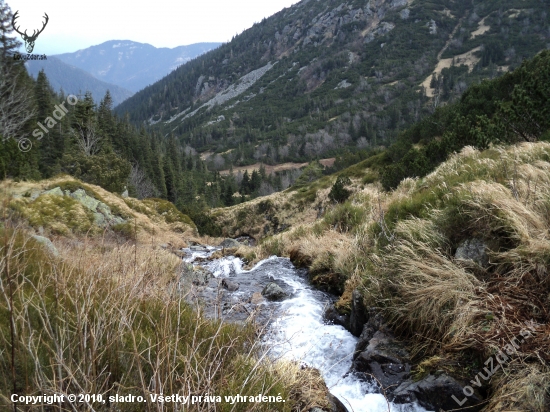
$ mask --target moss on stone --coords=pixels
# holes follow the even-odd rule
[[[56,233],[63,234],[70,234],[71,232],[84,233],[93,229],[94,217],[93,212],[88,209],[76,200],[66,196],[60,196],[49,194],[45,194],[30,202],[28,198],[19,198],[13,199],[10,203],[10,207],[20,213],[22,217],[26,218],[31,226],[48,228]]]

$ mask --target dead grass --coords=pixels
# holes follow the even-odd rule
[[[513,411],[522,411],[545,412],[548,410],[548,392],[543,390],[550,388],[550,368],[540,365],[516,363],[507,367],[507,372],[499,376],[492,386],[496,389],[484,411],[488,412]]]
[[[550,343],[547,337],[550,330],[550,282],[548,275],[550,258],[550,143],[540,142],[493,148],[482,152],[469,147],[452,156],[432,173],[421,179],[405,179],[394,192],[380,194],[374,184],[364,188],[354,185],[350,204],[365,209],[365,217],[351,227],[326,223],[326,219],[294,220],[295,225],[287,231],[265,239],[253,250],[257,260],[273,254],[290,256],[295,263],[309,267],[313,274],[319,272],[337,274],[346,285],[338,308],[343,312],[349,311],[350,292],[357,287],[362,292],[367,306],[377,306],[403,338],[408,339],[418,362],[417,374],[422,375],[441,369],[466,379],[473,379],[477,371],[468,362],[482,362],[504,347],[525,328],[525,321],[534,320],[538,329],[517,351],[517,356],[490,381],[488,411],[513,410],[548,411]],[[464,239],[480,238],[488,245],[489,265],[483,268],[470,261],[457,260],[454,256],[457,247]],[[317,193],[316,202],[323,198]]]
[[[130,394],[143,396],[148,400],[150,394],[209,395],[254,395],[281,396],[287,402],[274,405],[280,411],[299,411],[306,407],[325,406],[327,391],[319,376],[310,371],[301,371],[297,365],[274,363],[258,357],[256,329],[253,325],[238,326],[205,319],[185,303],[185,293],[178,275],[181,260],[168,251],[147,243],[116,243],[100,237],[60,237],[53,240],[60,255],[54,257],[30,237],[28,230],[6,219],[0,233],[0,347],[11,349],[0,351],[0,408],[11,408],[10,393],[33,395],[43,394],[100,393],[105,396]],[[179,411],[177,404],[142,403],[117,404],[118,411]],[[231,404],[223,402],[215,404],[218,411],[272,411],[274,404]],[[108,404],[59,404],[59,411],[108,410]],[[187,410],[212,411],[211,403],[190,405]],[[38,404],[33,410],[40,410],[46,405]]]
[[[109,206],[114,214],[124,217],[133,228],[135,232],[135,237],[141,242],[149,242],[154,241],[160,244],[166,244],[175,248],[180,248],[186,246],[186,238],[198,238],[194,224],[166,218],[173,215],[160,214],[153,206],[157,203],[130,198],[125,198],[109,192],[98,186],[83,183],[69,176],[64,175],[37,182],[15,182],[9,179],[0,182],[0,198],[11,198],[12,208],[20,211],[22,217],[35,229],[42,228],[54,235],[70,236],[74,232],[82,234],[86,233],[100,235],[105,230],[94,225],[92,213],[79,203],[65,196],[39,196],[35,201],[26,195],[40,192],[52,187],[67,185],[80,186],[85,187],[95,197]]]

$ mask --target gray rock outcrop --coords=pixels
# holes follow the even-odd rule
[[[390,395],[390,399],[396,403],[401,403],[418,402],[427,409],[432,410],[450,410],[462,408],[466,410],[476,412],[482,409],[486,405],[482,404],[483,398],[474,392],[473,396],[467,397],[463,394],[463,388],[457,380],[445,374],[435,376],[430,374],[425,378],[419,381],[415,382],[408,380],[399,385]],[[464,401],[462,405],[459,404]]]
[[[342,326],[349,330],[350,319],[350,315],[343,315],[338,312],[335,307],[331,303],[325,310],[323,317],[326,322]]]
[[[222,279],[221,283],[224,288],[231,292],[235,291],[239,289],[239,285],[238,283],[226,278]]]
[[[401,384],[403,380],[408,378],[411,370],[409,353],[401,343],[397,341],[390,331],[383,332],[379,330],[375,332],[364,351],[360,352],[356,357],[353,364],[356,371],[365,373],[367,380],[370,374],[385,388],[392,387]]]
[[[436,375],[430,375],[416,382],[411,378],[411,358],[404,344],[397,340],[382,318],[381,314],[376,312],[374,308],[368,308],[368,320],[364,325],[356,347],[351,372],[364,377],[364,379],[374,381],[373,376],[385,389],[385,394],[389,400],[397,404],[415,402],[429,410],[448,410],[457,409],[461,407],[453,397],[465,403],[461,406],[476,412],[484,406],[473,406],[481,403],[483,399],[477,392],[466,398],[461,385],[456,379],[443,373]]]
[[[66,189],[65,194],[59,186],[43,192],[39,195],[68,196],[82,204],[86,208],[93,212],[94,218],[94,222],[97,226],[102,227],[124,223],[126,222],[122,217],[114,215],[108,205],[87,194],[85,190],[81,189],[77,189],[73,193]]]
[[[197,286],[203,286],[208,285],[209,281],[213,276],[211,272],[204,268],[200,266],[195,267],[191,264],[187,263],[182,264],[181,276],[180,274],[182,280],[189,282]]]

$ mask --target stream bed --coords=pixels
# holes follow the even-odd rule
[[[266,327],[263,344],[270,357],[297,360],[320,371],[331,393],[339,399],[350,412],[388,412],[388,404],[375,385],[360,380],[353,374],[348,372],[351,366],[357,338],[340,325],[328,324],[323,318],[324,308],[335,298],[310,286],[307,277],[307,270],[295,268],[289,259],[273,256],[260,262],[250,270],[244,270],[242,260],[232,256],[209,261],[204,259],[220,248],[206,247],[202,248],[183,249],[188,254],[184,261],[202,266],[213,274],[212,278],[200,287],[196,288],[194,298],[203,302],[207,316],[223,318],[230,321],[243,321],[252,316]],[[276,283],[287,295],[286,299],[274,302],[263,299],[260,293],[267,283]],[[416,404],[390,404],[391,412],[427,412],[424,408]],[[233,289],[238,285],[238,289],[230,291],[221,282]]]

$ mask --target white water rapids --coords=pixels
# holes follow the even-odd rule
[[[325,323],[323,319],[324,308],[329,300],[327,295],[310,286],[306,278],[300,275],[288,259],[273,256],[258,263],[253,269],[246,271],[242,269],[243,263],[239,258],[227,257],[207,262],[201,262],[201,265],[211,271],[215,277],[230,277],[234,281],[239,282],[239,275],[255,273],[267,274],[274,280],[284,282],[292,292],[291,296],[278,304],[277,317],[270,324],[264,340],[270,357],[296,360],[318,369],[321,373],[331,393],[337,397],[352,412],[388,412],[388,404],[383,395],[379,394],[374,386],[361,381],[352,374],[347,374],[352,364],[352,359],[357,339],[342,326]],[[417,404],[397,404],[389,403],[391,412],[427,412]],[[188,250],[189,256],[185,261],[192,262],[197,256],[206,257],[216,249],[210,247],[208,252],[197,252]]]

